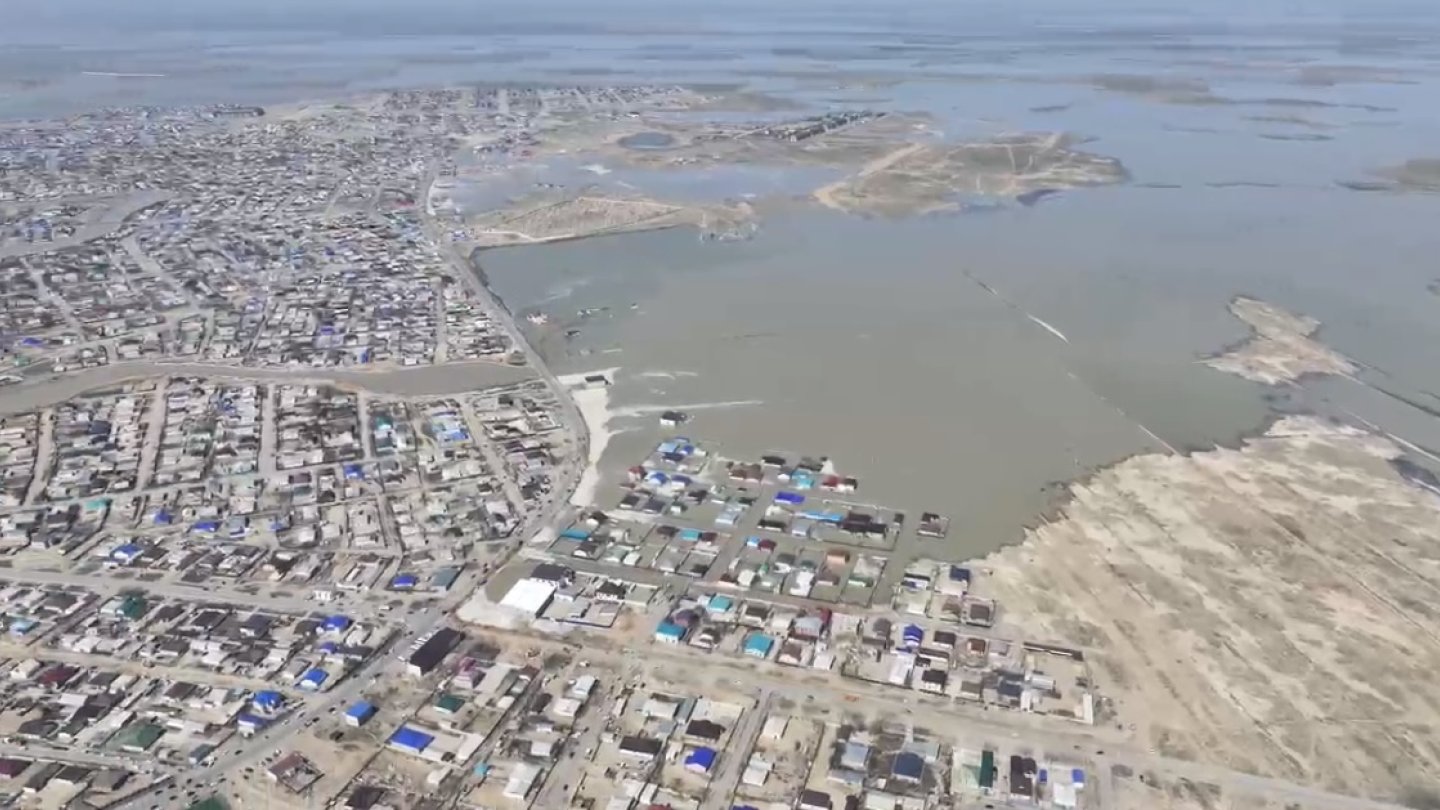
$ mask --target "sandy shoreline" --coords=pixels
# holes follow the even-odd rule
[[[592,507],[601,481],[599,463],[613,433],[607,428],[612,416],[610,409],[610,388],[619,367],[614,367],[560,376],[556,379],[564,386],[584,421],[589,434],[587,465],[570,499],[571,504],[578,507]],[[601,374],[611,383],[602,385],[584,385],[586,378]]]
[[[735,400],[673,404],[645,403],[615,408],[611,401],[611,389],[621,368],[611,367],[560,376],[557,380],[567,389],[588,429],[590,435],[586,468],[570,500],[571,504],[578,507],[593,507],[603,479],[600,468],[600,463],[612,438],[623,430],[612,425],[618,419],[632,419],[654,416],[670,410],[688,412],[764,405],[762,400]],[[591,378],[602,374],[610,384],[586,384],[586,378]],[[654,373],[641,373],[639,377],[654,378]]]

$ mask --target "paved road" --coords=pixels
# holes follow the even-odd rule
[[[106,754],[92,753],[70,749],[49,748],[39,744],[25,746],[9,745],[0,745],[0,757],[24,759],[34,759],[103,767],[117,767],[139,770],[156,765],[154,761],[144,756],[136,756],[121,754]]]
[[[35,570],[0,569],[0,581],[20,585],[78,586],[98,595],[106,596],[125,591],[140,590],[166,598],[231,605],[238,607],[297,614],[325,611],[334,609],[305,598],[285,598],[208,584],[188,585],[100,575],[74,574]],[[376,600],[372,607],[377,611],[381,600]]]

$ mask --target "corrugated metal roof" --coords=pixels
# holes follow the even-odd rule
[[[392,745],[412,750],[422,751],[433,742],[433,736],[407,726],[402,726],[393,733],[389,740]]]

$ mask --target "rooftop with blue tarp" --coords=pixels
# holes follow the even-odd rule
[[[349,618],[343,615],[336,614],[331,616],[326,619],[323,625],[324,630],[330,632],[340,632],[349,628],[352,623]]]
[[[413,589],[418,583],[418,579],[414,574],[402,573],[396,575],[391,581],[390,586],[394,589],[405,589],[403,590]]]

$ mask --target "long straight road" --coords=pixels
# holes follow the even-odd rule
[[[490,634],[516,636],[530,645],[580,651],[594,664],[620,671],[644,670],[651,679],[686,685],[699,692],[710,684],[748,690],[802,706],[815,706],[814,712],[838,723],[847,714],[861,713],[926,726],[934,733],[950,729],[969,738],[982,737],[1008,747],[1021,747],[1062,760],[1089,764],[1107,773],[1116,764],[1169,781],[1182,779],[1219,786],[1226,796],[1260,797],[1283,804],[1296,804],[1308,810],[1405,810],[1398,804],[1337,794],[1277,779],[1165,756],[1133,744],[1121,730],[1068,723],[1055,718],[1010,711],[984,711],[964,704],[817,671],[649,644],[642,656],[591,635],[580,641],[558,640],[531,630],[505,631],[491,629]],[[1102,807],[1114,797],[1096,797]]]
[[[548,527],[562,528],[571,509],[569,500],[578,485],[588,458],[590,437],[588,426],[565,385],[551,372],[541,356],[528,341],[509,311],[482,280],[460,246],[448,238],[444,224],[437,220],[426,205],[421,204],[422,220],[426,234],[435,244],[450,267],[452,275],[459,280],[480,300],[494,322],[502,326],[512,346],[523,354],[527,366],[552,390],[560,407],[560,422],[573,438],[573,445],[569,454],[574,462],[562,466],[558,471],[550,498],[539,513],[528,522],[527,529],[533,531]],[[422,184],[421,201],[428,200],[438,175],[433,170]]]

